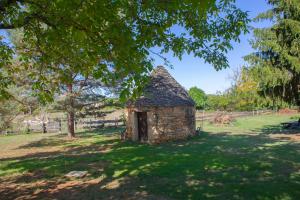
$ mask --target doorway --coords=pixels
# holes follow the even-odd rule
[[[147,117],[147,112],[137,112],[138,129],[138,137],[139,141],[140,141],[144,142],[148,140],[148,134]]]

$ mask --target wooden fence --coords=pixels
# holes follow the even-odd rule
[[[57,132],[61,132],[62,130],[62,121],[60,120],[51,120],[47,122],[33,123],[27,122],[26,125],[26,132],[31,133],[46,133]]]
[[[13,127],[17,127],[16,128],[7,130],[3,132],[0,132],[0,134],[8,134],[29,133],[52,133],[63,132],[67,131],[67,123],[66,119],[50,119],[46,122],[38,121],[27,121],[23,123],[17,124]],[[80,119],[75,121],[75,130],[84,130],[88,129],[89,130],[98,129],[106,127],[119,127],[125,125],[124,120],[120,119],[110,120],[103,120],[97,119],[93,118],[95,119]]]
[[[81,119],[77,121],[75,121],[75,129],[95,129],[107,127],[117,127],[125,125],[124,120],[120,119],[111,120],[107,120],[91,119]]]
[[[123,119],[117,118],[113,120],[107,120],[92,118],[82,118],[84,119],[79,119],[75,121],[75,129],[77,130],[94,129],[98,129],[106,127],[116,127],[123,126],[125,125],[125,121]],[[241,117],[252,116],[270,114],[274,112],[270,110],[254,110],[256,111],[238,112],[213,112],[197,111],[196,114],[196,121],[209,121],[214,119],[217,115],[221,114],[225,114],[235,118]],[[44,132],[42,133],[51,132],[61,132],[64,127],[67,123],[65,119],[55,119],[45,124],[41,124],[37,126],[38,127],[34,126],[29,127],[30,131],[35,132]]]
[[[32,121],[16,125],[17,129],[12,129],[8,131],[2,132],[2,134],[19,133],[25,132],[29,133],[31,132],[42,133],[63,132],[67,132],[67,123],[66,119],[58,118],[60,119],[49,119],[48,122]],[[102,128],[107,127],[117,127],[125,125],[125,121],[120,118],[111,119],[107,120],[94,118],[82,119],[77,119],[75,122],[75,130],[84,130],[88,129],[89,130]],[[254,110],[256,111],[240,112],[216,112],[196,111],[196,121],[201,122],[213,120],[217,115],[221,114],[225,114],[235,118],[249,116],[261,115],[274,113],[274,111],[268,110]]]
[[[275,112],[271,110],[254,110],[254,111],[236,112],[227,112],[223,111],[215,112],[197,111],[196,114],[196,121],[208,121],[212,120],[218,115],[223,114],[228,115],[235,118],[242,117],[253,116],[262,115],[271,114]]]

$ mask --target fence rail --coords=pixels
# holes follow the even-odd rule
[[[59,132],[63,132],[67,131],[67,123],[66,119],[58,118],[53,118],[44,123],[39,121],[29,121],[26,123],[16,124],[16,128],[12,129],[8,131],[2,132],[2,134],[14,134],[27,132],[46,133]],[[105,127],[117,127],[125,125],[125,121],[121,118],[109,119],[108,120],[96,118],[83,118],[75,120],[75,130],[82,130],[86,129],[90,130],[93,129],[97,129]],[[216,112],[196,111],[196,121],[203,121],[201,122],[213,120],[217,115],[221,114],[225,114],[235,118],[242,117],[260,115],[270,114],[274,112],[270,110],[254,110],[256,111],[240,112]]]
[[[59,132],[66,131],[67,125],[67,120],[65,119],[50,119],[46,122],[34,121],[28,121],[24,123],[20,124],[17,125],[17,128],[12,129],[1,132],[0,133],[1,134],[15,134],[24,132],[29,133],[54,133]],[[109,120],[103,120],[97,119],[93,118],[95,119],[83,119],[75,120],[75,130],[90,129],[88,130],[109,127],[117,127],[122,126],[126,123],[121,119]]]
[[[110,120],[99,120],[92,119],[88,120],[79,120],[75,122],[75,128],[89,129],[93,129],[107,127],[116,127],[120,126],[125,125],[124,120],[120,119]]]
[[[275,112],[271,110],[255,110],[255,111],[237,112],[226,112],[222,111],[218,112],[211,112],[213,113],[202,111],[197,111],[196,114],[196,121],[208,121],[212,120],[218,115],[223,114],[228,115],[235,118],[240,117],[254,116],[261,115],[271,114]]]

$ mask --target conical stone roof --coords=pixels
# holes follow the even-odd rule
[[[151,74],[149,83],[145,86],[144,91],[142,96],[136,100],[127,102],[127,106],[132,107],[130,106],[139,107],[148,106],[163,107],[186,106],[194,106],[195,104],[194,102],[188,94],[186,90],[175,80],[163,66],[158,66]]]

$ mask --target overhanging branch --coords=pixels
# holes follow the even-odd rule
[[[17,28],[19,28],[13,25],[7,25],[0,23],[0,29],[5,30],[13,29]]]

